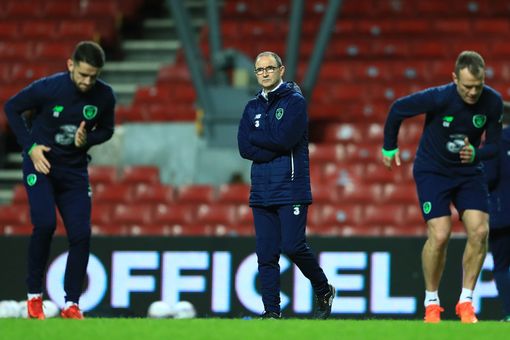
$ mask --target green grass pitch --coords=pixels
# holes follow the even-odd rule
[[[494,321],[482,321],[476,324],[462,324],[458,321],[444,321],[439,324],[425,324],[421,321],[383,320],[349,320],[335,319],[323,321],[319,320],[291,319],[278,320],[208,319],[188,319],[184,320],[164,319],[89,318],[81,321],[57,319],[37,320],[15,319],[0,319],[0,340],[28,339],[33,340],[42,339],[46,340],[69,339],[78,340],[83,339],[92,340],[165,339],[169,340],[182,339],[216,339],[229,340],[257,339],[268,340],[272,339],[287,340],[307,339],[311,340],[328,339],[446,339],[450,340],[457,339],[509,339],[510,323]]]

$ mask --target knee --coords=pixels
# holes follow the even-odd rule
[[[473,242],[481,243],[485,243],[487,241],[489,233],[489,228],[487,224],[485,223],[481,223],[474,227],[469,229],[467,235],[469,240]]]
[[[56,218],[52,218],[48,216],[41,216],[35,217],[33,215],[31,220],[34,227],[33,232],[34,234],[45,235],[43,234],[51,235],[55,232],[57,223]]]
[[[434,248],[442,249],[446,248],[447,245],[450,237],[450,232],[446,231],[443,231],[435,230],[433,231],[429,231],[428,239]]]
[[[290,244],[286,245],[283,245],[282,248],[282,253],[289,257],[290,258],[292,258],[297,255],[301,253],[306,250],[306,245],[302,244]]]
[[[91,234],[91,229],[90,227],[88,228],[79,228],[78,230],[72,231],[70,232],[68,229],[68,239],[70,244],[79,244],[88,243],[90,242]]]

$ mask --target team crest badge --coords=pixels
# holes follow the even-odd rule
[[[431,212],[432,206],[431,202],[429,201],[425,201],[427,202],[424,202],[422,207],[423,211],[425,214],[429,214]]]
[[[279,120],[283,117],[284,113],[284,109],[282,108],[278,108],[275,113],[275,116],[277,120]]]
[[[94,118],[97,114],[98,109],[96,106],[92,105],[85,105],[83,108],[83,116],[88,120],[90,120]]]
[[[476,114],[478,115],[474,115],[472,121],[473,121],[473,125],[477,128],[482,128],[485,124],[487,119],[485,115]]]
[[[443,119],[443,127],[449,127],[452,122],[453,122],[454,118],[453,116],[444,116]]]
[[[32,173],[30,174],[26,177],[27,184],[30,186],[34,186],[36,184],[37,180],[37,175]]]

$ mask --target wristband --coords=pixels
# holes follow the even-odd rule
[[[381,149],[383,157],[387,157],[391,159],[392,159],[399,150],[398,148],[391,150],[386,150],[383,148]]]
[[[32,151],[37,145],[37,143],[33,143],[33,144],[29,149],[27,153],[30,157]]]
[[[472,151],[472,155],[470,159],[470,163],[473,163],[475,159],[476,155],[476,150],[473,145],[469,144],[469,148],[470,147]]]

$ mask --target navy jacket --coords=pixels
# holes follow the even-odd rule
[[[457,92],[456,86],[453,82],[445,85],[430,88],[399,99],[392,105],[385,124],[384,133],[384,149],[389,150],[397,149],[397,137],[401,122],[405,119],[422,113],[426,114],[424,129],[416,155],[415,168],[450,174],[474,174],[480,171],[480,161],[489,159],[497,155],[497,147],[501,131],[501,124],[500,119],[504,108],[500,94],[488,86],[484,86],[483,91],[477,103],[472,105],[465,103]],[[474,163],[461,163],[459,152],[464,143],[464,137],[468,137],[470,143],[476,148],[475,159]],[[480,148],[481,138],[485,132],[485,141],[484,146]]]
[[[499,149],[499,156],[488,161],[484,162],[489,186],[489,202],[490,228],[501,228],[510,226],[510,140],[510,127],[503,129]]]
[[[251,176],[250,206],[264,206],[294,204],[310,204],[312,200],[309,171],[308,136],[308,118],[306,102],[297,84],[290,82],[285,82],[274,91],[269,93],[267,101],[260,91],[256,97],[250,100],[246,106],[239,125],[238,136],[238,144],[240,155],[244,158],[252,161]]]
[[[20,145],[23,149],[25,155],[34,143],[48,146],[51,150],[44,154],[51,164],[75,167],[86,166],[88,162],[87,151],[92,146],[107,141],[114,133],[114,116],[115,96],[110,86],[100,80],[95,83],[94,87],[85,93],[80,92],[75,86],[67,72],[62,72],[38,80],[29,85],[7,101],[4,108],[11,128],[15,134]],[[87,141],[86,147],[78,148],[74,146],[74,137],[81,121],[86,121]],[[32,112],[28,122],[21,115],[25,112]]]

